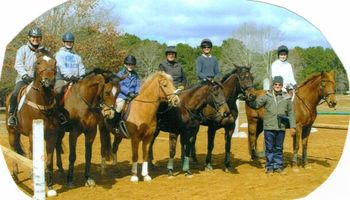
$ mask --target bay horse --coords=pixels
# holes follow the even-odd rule
[[[129,105],[127,114],[123,116],[123,119],[130,136],[132,148],[132,175],[130,181],[135,182],[139,181],[137,170],[138,153],[140,141],[142,141],[143,160],[142,169],[143,181],[151,181],[151,178],[148,173],[148,153],[150,141],[152,140],[157,124],[156,113],[161,103],[166,102],[172,107],[177,105],[180,101],[179,97],[175,94],[176,89],[173,84],[172,77],[164,72],[158,71],[147,77],[140,89],[139,95],[130,102]],[[115,155],[122,138],[119,137],[115,137],[115,142],[113,145]],[[106,128],[106,131],[101,133],[101,138],[104,133],[105,139],[111,137]],[[109,142],[103,143],[110,146],[110,142]]]
[[[207,135],[208,133],[208,142],[207,149],[206,164],[205,169],[209,171],[213,169],[212,164],[212,151],[214,147],[214,142],[216,131],[221,128],[225,128],[225,152],[224,163],[226,172],[233,172],[234,168],[232,164],[231,157],[231,139],[235,129],[236,124],[235,123],[238,116],[238,110],[236,102],[238,98],[243,99],[247,99],[251,100],[255,98],[255,96],[252,96],[250,91],[253,87],[253,81],[254,79],[250,71],[251,67],[234,65],[236,67],[231,72],[227,74],[223,77],[222,82],[224,89],[225,98],[229,107],[232,118],[226,121],[218,123],[209,116],[213,115],[213,109],[209,104],[204,110],[207,120],[202,123],[202,125],[208,126]],[[195,147],[193,142],[193,157],[196,161],[195,154]]]
[[[57,130],[59,123],[56,117],[57,113],[55,108],[56,104],[53,88],[55,83],[56,69],[56,59],[46,50],[40,50],[36,55],[36,63],[34,69],[34,79],[31,84],[22,88],[20,94],[18,97],[18,103],[23,95],[25,95],[25,99],[21,100],[21,104],[17,108],[16,114],[18,119],[18,126],[8,126],[6,123],[9,139],[9,143],[12,150],[21,155],[25,154],[22,148],[20,138],[21,134],[29,137],[29,146],[28,157],[32,159],[33,135],[32,130],[32,123],[34,119],[42,119],[44,122],[44,137],[46,144],[46,179],[49,190],[52,190],[53,180],[53,154],[57,137]],[[17,182],[18,167],[16,161],[13,166],[13,170],[12,175]],[[9,102],[11,94],[8,94],[6,101],[6,110],[8,110]],[[8,112],[6,112],[6,122],[8,118]]]
[[[108,79],[104,75],[91,73],[84,76],[84,78],[72,85],[70,89],[66,92],[64,100],[62,105],[69,114],[69,119],[71,126],[67,126],[63,128],[59,129],[58,139],[56,144],[57,164],[60,172],[64,172],[62,165],[61,155],[62,151],[62,140],[66,131],[70,131],[69,138],[69,164],[67,176],[67,187],[73,187],[74,163],[76,159],[76,145],[78,136],[80,136],[83,132],[85,136],[85,177],[86,179],[85,186],[95,186],[95,182],[91,174],[90,169],[92,153],[92,145],[96,135],[98,122],[101,117],[112,119],[114,116],[115,95],[119,90],[112,82],[108,82]]]
[[[302,139],[302,165],[308,168],[307,151],[308,140],[312,126],[317,116],[317,107],[323,99],[327,104],[329,108],[334,108],[336,105],[335,87],[336,83],[334,77],[334,70],[329,72],[321,72],[311,75],[299,85],[296,91],[293,104],[296,118],[296,133],[293,137],[293,151],[292,166],[296,167],[298,163],[298,152],[300,144],[300,139]],[[256,142],[259,135],[263,129],[263,109],[255,110],[246,105],[246,111],[248,124],[249,138],[248,136],[249,144],[249,149],[252,159],[257,158],[256,146]],[[264,91],[259,91],[256,95],[263,95]]]
[[[149,154],[150,152],[149,161],[151,166],[153,166],[152,162],[153,158],[153,145],[156,138],[159,134],[160,130],[167,132],[169,132],[169,150],[168,173],[169,176],[173,176],[173,161],[175,156],[177,137],[181,135],[181,143],[183,151],[182,160],[183,158],[183,171],[185,172],[185,176],[191,177],[192,173],[190,170],[189,162],[191,142],[195,137],[199,129],[202,118],[202,111],[205,106],[209,104],[214,108],[215,112],[213,115],[216,121],[220,122],[229,116],[229,108],[225,100],[223,89],[221,83],[208,81],[194,86],[181,92],[180,96],[180,105],[175,108],[167,108],[159,109],[157,117],[158,119],[158,124],[157,129],[151,143]]]

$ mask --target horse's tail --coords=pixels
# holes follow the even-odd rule
[[[106,123],[102,121],[99,125],[100,136],[101,150],[101,157],[106,159],[106,161],[110,161],[112,157],[112,150],[111,139],[111,135],[107,129],[106,125],[103,123]]]

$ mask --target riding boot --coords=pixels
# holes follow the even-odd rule
[[[7,122],[8,126],[17,126],[17,119],[15,113],[15,112],[17,105],[17,97],[13,95],[12,95],[10,99],[9,112],[8,120]]]
[[[130,137],[128,132],[126,128],[126,126],[124,120],[122,120],[121,113],[118,112],[117,111],[114,119],[115,125],[114,129],[116,133],[121,133],[124,137],[128,138]]]

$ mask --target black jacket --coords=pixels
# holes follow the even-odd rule
[[[175,87],[182,86],[186,87],[187,81],[186,76],[184,72],[180,63],[176,62],[163,61],[159,66],[159,70],[163,71],[172,76]]]

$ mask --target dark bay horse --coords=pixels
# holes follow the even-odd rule
[[[308,138],[313,124],[317,116],[317,107],[323,99],[327,104],[329,108],[334,108],[336,105],[335,86],[334,71],[329,72],[322,72],[316,73],[310,76],[300,84],[296,91],[294,101],[293,103],[296,117],[296,135],[293,136],[293,156],[292,163],[293,167],[297,166],[298,158],[298,154],[300,139],[302,139],[302,164],[304,167],[308,167],[307,152]],[[256,158],[256,142],[258,136],[263,129],[263,109],[254,110],[247,106],[246,107],[249,135],[249,148],[252,159]],[[258,96],[264,94],[263,90],[259,92]]]
[[[229,120],[219,123],[209,117],[212,115],[213,108],[209,105],[205,108],[205,114],[207,119],[202,125],[208,126],[208,141],[206,163],[205,170],[212,170],[212,151],[214,147],[214,142],[216,130],[223,128],[225,129],[225,152],[224,163],[226,172],[233,171],[233,168],[231,160],[231,141],[232,135],[235,129],[236,124],[235,123],[238,116],[238,110],[236,102],[240,95],[244,95],[239,98],[243,99],[247,98],[250,100],[256,96],[250,96],[253,83],[253,77],[250,71],[250,67],[243,66],[239,66],[235,65],[235,69],[230,72],[223,77],[222,83],[224,87],[224,91],[226,100],[229,107],[232,118]],[[195,149],[192,154],[195,156]]]
[[[56,146],[57,160],[57,165],[60,171],[63,171],[61,158],[62,148],[61,146],[65,131],[69,131],[69,165],[67,177],[67,186],[72,188],[73,184],[74,163],[76,159],[76,145],[78,136],[83,132],[85,136],[85,170],[86,186],[94,186],[95,182],[91,175],[90,170],[92,151],[92,146],[97,130],[97,125],[101,117],[110,118],[111,120],[114,116],[114,108],[116,92],[119,91],[114,84],[110,82],[101,74],[90,74],[71,86],[71,87],[66,93],[63,104],[64,108],[69,114],[69,118],[71,126],[67,127],[64,129],[59,129],[58,141]]]
[[[190,170],[189,163],[191,141],[194,140],[199,128],[203,113],[202,112],[203,108],[208,104],[212,106],[215,113],[213,113],[213,117],[218,123],[228,117],[229,109],[224,96],[224,92],[221,83],[208,81],[206,82],[192,87],[192,88],[185,90],[179,95],[181,102],[178,107],[170,109],[167,108],[159,110],[157,118],[158,118],[158,127],[150,147],[150,163],[152,166],[153,152],[153,144],[160,131],[161,130],[169,133],[169,148],[168,175],[173,177],[173,161],[175,156],[177,137],[181,135],[181,143],[183,151],[182,160],[183,158],[183,170],[186,176],[191,176],[192,174]]]
[[[35,66],[34,80],[30,85],[25,87],[20,93],[19,98],[26,94],[24,104],[18,106],[16,113],[18,120],[18,126],[6,126],[9,136],[9,142],[12,150],[24,156],[24,152],[21,146],[20,137],[22,135],[28,136],[30,144],[28,157],[32,160],[32,121],[35,119],[43,119],[44,123],[44,137],[46,144],[46,175],[47,185],[50,191],[52,189],[53,181],[53,154],[57,137],[57,129],[59,125],[58,121],[55,117],[57,114],[55,108],[56,102],[54,96],[53,87],[55,83],[56,69],[56,61],[52,55],[47,50],[42,50],[36,55],[37,59]],[[15,180],[17,180],[18,168],[16,162],[13,169],[13,176]],[[8,109],[10,93],[7,98],[6,103],[6,109]],[[8,112],[6,112],[6,122],[8,118]]]

